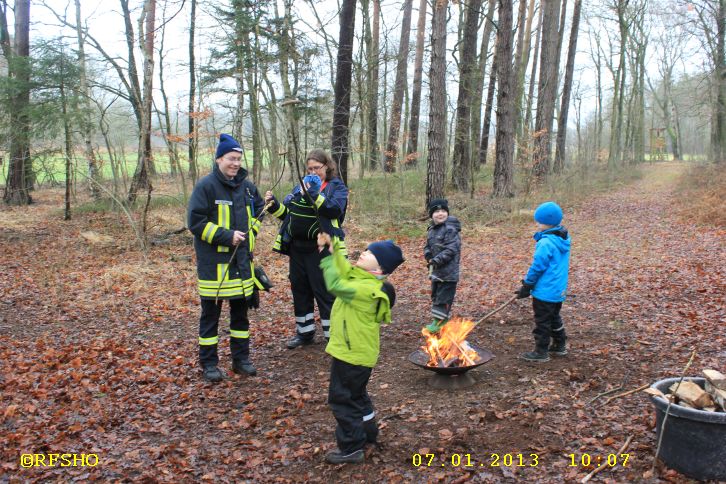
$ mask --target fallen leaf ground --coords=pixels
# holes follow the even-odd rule
[[[520,300],[477,328],[469,340],[494,352],[496,359],[473,371],[476,385],[453,393],[428,387],[429,374],[406,360],[421,343],[420,328],[428,316],[428,284],[419,239],[401,240],[407,261],[392,279],[399,294],[393,324],[383,329],[381,355],[369,386],[381,423],[381,448],[369,448],[362,466],[329,466],[322,457],[333,445],[334,420],[326,404],[329,361],[322,344],[288,352],[282,343],[294,333],[285,259],[264,249],[257,255],[277,285],[252,315],[253,358],[260,371],[255,379],[229,374],[219,386],[202,383],[196,364],[197,298],[189,237],[185,234],[153,248],[146,264],[118,214],[77,214],[73,221],[63,223],[59,191],[37,192],[37,205],[5,209],[0,217],[0,442],[0,482],[80,480],[266,482],[427,482],[566,482],[581,478],[593,468],[571,467],[569,453],[607,456],[633,435],[627,466],[603,470],[596,479],[617,482],[652,481],[649,472],[655,450],[654,412],[648,398],[640,392],[598,407],[597,395],[620,386],[625,390],[680,374],[693,348],[698,352],[691,373],[710,367],[725,371],[724,310],[726,247],[723,229],[694,226],[678,212],[673,186],[685,167],[676,163],[648,166],[644,179],[566,209],[566,224],[573,238],[569,296],[562,311],[569,337],[570,356],[534,365],[516,357],[532,347],[531,303]],[[463,272],[455,308],[458,315],[478,318],[510,296],[529,265],[533,246],[531,225],[511,222],[486,228],[464,227]],[[97,453],[96,467],[22,468],[20,457],[22,453]],[[106,247],[89,244],[79,233],[90,230],[114,237]],[[660,466],[655,476],[677,482],[688,479]],[[413,466],[413,454],[436,454],[430,465]],[[259,246],[270,246],[275,226],[269,221]],[[229,368],[227,337],[223,331],[222,366]],[[353,232],[352,248],[364,247],[364,235]],[[464,456],[458,466],[452,465],[452,454]],[[504,454],[513,454],[513,465],[504,465]]]

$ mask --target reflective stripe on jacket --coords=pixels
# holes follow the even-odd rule
[[[198,286],[200,297],[204,299],[227,299],[250,298],[256,288],[262,288],[261,283],[254,278],[254,267],[252,256],[260,223],[256,218],[260,213],[264,205],[264,201],[260,196],[256,187],[247,177],[247,170],[241,169],[233,180],[226,179],[215,162],[213,171],[198,182],[191,196],[188,208],[188,227],[194,235],[194,244],[197,260]],[[231,254],[234,250],[232,243],[234,230],[248,232],[245,240],[237,251],[231,267],[227,268]]]
[[[348,190],[342,180],[336,177],[328,181],[314,201],[319,216],[320,230],[331,235],[341,243],[340,249],[347,254],[343,241],[345,237],[342,227],[347,206]],[[289,207],[293,204],[300,206],[311,206],[304,193],[297,191],[286,197],[284,203],[275,200],[268,210],[269,213],[283,221],[273,246],[273,251],[283,254],[289,254],[289,245],[292,238],[289,230],[291,214]]]

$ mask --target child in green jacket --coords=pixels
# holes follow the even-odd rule
[[[378,359],[380,344],[380,324],[391,322],[391,308],[395,301],[395,289],[386,279],[404,260],[401,249],[390,240],[374,242],[360,256],[353,267],[327,233],[318,235],[318,246],[322,256],[320,264],[328,291],[336,297],[331,314],[330,339],[325,351],[332,357],[328,402],[337,421],[336,436],[338,449],[326,454],[326,461],[333,464],[362,462],[364,458],[364,447],[366,443],[375,443],[378,432],[373,406],[366,387],[372,371]]]

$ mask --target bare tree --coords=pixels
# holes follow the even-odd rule
[[[491,115],[493,107],[495,87],[499,69],[497,67],[500,60],[498,41],[498,36],[495,45],[487,93],[484,112],[484,119],[482,128],[478,153],[478,165],[485,165],[487,162],[489,140],[489,136],[491,125]]]
[[[189,64],[188,119],[187,123],[188,135],[188,152],[189,174],[190,179],[194,182],[198,179],[197,156],[197,148],[198,138],[196,113],[196,105],[197,101],[196,90],[196,65],[195,46],[196,24],[196,10],[197,0],[190,0],[190,17],[188,46]]]
[[[85,46],[85,40],[82,25],[82,20],[80,0],[75,0],[78,65],[79,69],[81,94],[80,101],[84,114],[80,120],[80,127],[89,174],[89,188],[94,199],[98,200],[102,196],[99,188],[101,181],[101,176],[92,143],[93,125],[91,118],[90,99],[91,93],[87,77]]]
[[[534,172],[537,178],[541,179],[548,174],[550,170],[552,131],[554,115],[555,100],[557,92],[558,69],[557,62],[558,28],[560,7],[559,0],[544,0],[543,5],[542,32],[541,42],[540,73],[538,86],[537,111],[535,128],[536,132],[534,146]]]
[[[427,169],[426,206],[432,199],[443,197],[444,193],[446,157],[446,89],[445,85],[446,63],[446,46],[447,0],[435,0],[433,7],[431,38],[431,62],[429,78],[430,85],[429,104],[428,164]]]
[[[477,169],[479,166],[479,149],[481,137],[481,126],[482,104],[484,84],[486,77],[486,67],[489,54],[489,45],[494,23],[494,12],[496,4],[496,0],[488,0],[488,8],[484,20],[484,26],[479,56],[477,73],[475,81],[475,90],[472,97],[471,138],[471,160]]]
[[[347,164],[349,153],[349,133],[350,103],[352,68],[352,57],[353,41],[355,26],[356,0],[343,0],[339,18],[340,22],[339,45],[337,60],[336,79],[334,90],[335,95],[333,119],[331,149],[333,158],[337,164],[343,181],[347,184],[347,174],[348,168]]]
[[[482,4],[482,0],[470,0],[466,10],[461,50],[459,86],[456,115],[456,125],[454,137],[454,144],[452,178],[453,185],[459,190],[465,191],[469,190],[472,175],[470,138],[471,114],[471,96],[474,92],[476,79],[477,69],[476,49],[477,45],[477,33]]]
[[[497,33],[497,48],[501,57],[504,61],[498,63],[498,85],[496,143],[496,157],[493,181],[493,190],[492,195],[496,197],[510,197],[514,195],[513,184],[514,126],[514,98],[512,64],[507,60],[512,58],[512,37],[513,9],[512,0],[499,0],[499,21]]]
[[[152,159],[151,134],[151,116],[153,97],[152,88],[153,84],[154,56],[155,16],[156,0],[145,0],[143,12],[139,22],[139,39],[143,39],[143,86],[142,101],[140,105],[141,123],[139,138],[138,163],[129,189],[128,200],[131,203],[135,202],[138,190],[145,187],[151,193],[152,187],[149,177]],[[145,32],[141,26],[145,25]],[[122,0],[123,4],[127,0]]]
[[[367,15],[365,18],[365,34],[367,50],[367,66],[368,70],[367,81],[367,119],[365,120],[367,137],[366,143],[367,147],[367,166],[371,169],[375,169],[379,163],[378,130],[378,112],[379,66],[380,61],[379,44],[380,20],[380,0],[370,0],[373,4],[373,10],[372,29],[369,24]],[[363,0],[363,5],[367,8],[369,0]]]
[[[418,147],[418,138],[421,94],[423,65],[424,46],[427,0],[420,0],[419,9],[419,14],[417,26],[417,34],[416,51],[414,65],[414,71],[413,86],[409,124],[409,139],[407,151],[407,165],[416,166],[419,158]]]
[[[30,104],[30,67],[29,50],[30,0],[15,0],[14,9],[15,20],[13,46],[12,52],[7,56],[9,75],[14,79],[17,89],[9,104],[10,124],[13,130],[10,142],[9,162],[7,183],[5,189],[4,200],[7,204],[18,205],[26,205],[33,202],[29,192],[32,187],[31,177],[29,132],[30,126],[28,111]],[[9,39],[6,19],[7,3],[3,0],[2,19],[2,40]],[[5,55],[10,50],[5,47]]]
[[[561,103],[560,114],[558,118],[558,126],[556,144],[556,149],[554,167],[555,172],[561,172],[564,166],[567,129],[568,114],[574,73],[574,64],[577,45],[577,41],[581,8],[581,0],[575,0],[568,49],[568,54],[566,63],[565,74]]]
[[[403,15],[395,82],[393,103],[391,109],[387,147],[385,153],[384,171],[389,172],[394,172],[397,158],[399,129],[401,122],[401,114],[404,89],[407,79],[407,65],[410,46],[409,42],[412,5],[412,0],[405,0],[403,7]]]

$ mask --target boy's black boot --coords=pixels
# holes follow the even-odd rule
[[[524,353],[520,355],[523,360],[534,362],[544,362],[551,361],[547,350],[545,349],[535,348],[534,351]]]
[[[362,463],[365,459],[365,455],[363,449],[360,449],[351,453],[345,454],[339,450],[336,449],[326,454],[325,459],[328,463],[333,464],[358,463]]]
[[[556,356],[566,356],[568,353],[565,341],[553,341],[553,342],[549,349],[549,354]]]

